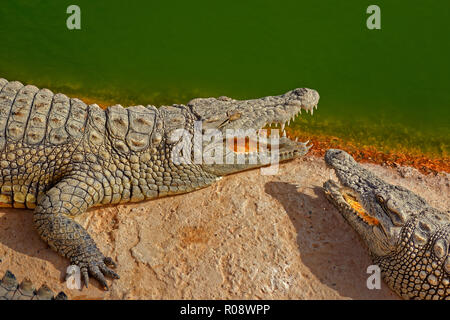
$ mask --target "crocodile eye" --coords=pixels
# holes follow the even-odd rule
[[[237,112],[231,112],[233,113],[228,112],[228,116],[230,121],[233,121],[239,119],[241,117],[241,113]]]
[[[380,195],[378,195],[380,194],[376,195],[377,200],[382,204],[385,203],[385,199]]]

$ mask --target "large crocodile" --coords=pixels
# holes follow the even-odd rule
[[[55,296],[54,292],[45,285],[41,286],[37,291],[29,279],[25,279],[19,284],[14,275],[10,271],[6,271],[3,277],[0,281],[0,300],[67,300],[67,295],[63,292],[61,292]]]
[[[29,85],[0,79],[0,206],[34,209],[34,223],[41,238],[73,265],[79,266],[86,287],[91,274],[107,290],[105,275],[115,278],[120,278],[110,267],[115,265],[112,259],[104,256],[86,230],[71,218],[83,213],[94,205],[134,202],[188,192],[211,185],[224,175],[266,165],[267,161],[255,157],[259,149],[244,150],[235,148],[234,140],[225,139],[227,129],[238,129],[255,131],[269,125],[281,125],[283,136],[273,145],[265,144],[266,149],[278,147],[279,161],[289,160],[303,155],[309,150],[308,144],[289,140],[284,131],[285,123],[297,116],[303,109],[311,113],[318,103],[319,95],[315,90],[302,88],[293,90],[279,96],[271,96],[259,99],[238,101],[227,97],[193,99],[186,105],[163,106],[159,108],[152,106],[136,106],[125,108],[119,105],[112,106],[104,110],[96,105],[87,105],[80,100]],[[173,162],[173,155],[181,153],[191,141],[195,148],[188,149],[194,160],[198,158],[198,145],[207,152],[228,161],[189,161],[185,155]],[[230,161],[238,154],[243,157],[244,162]],[[198,144],[198,131],[205,133],[211,140],[201,136]],[[274,155],[273,150],[266,155]]]
[[[324,189],[327,196],[338,209],[351,226],[357,231],[368,247],[373,261],[381,270],[384,279],[391,289],[404,298],[409,299],[450,299],[450,258],[449,254],[450,236],[450,213],[442,212],[430,206],[424,199],[405,188],[387,183],[360,165],[347,153],[341,150],[331,149],[326,152],[325,159],[326,163],[334,169],[340,183],[329,180],[324,183]]]

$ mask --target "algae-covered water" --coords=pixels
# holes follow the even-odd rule
[[[360,0],[272,1],[169,1],[139,0],[127,1],[3,0],[0,6],[0,77],[30,83],[74,96],[87,97],[110,103],[135,104],[158,104],[185,103],[192,97],[225,95],[237,98],[250,98],[283,93],[295,87],[308,87],[317,89],[321,95],[319,107],[312,118],[309,114],[291,126],[317,134],[321,133],[350,139],[385,150],[404,148],[435,156],[449,156],[450,80],[450,48],[449,33],[450,1],[366,1]],[[381,30],[369,30],[366,26],[366,8],[375,3],[381,8]],[[70,30],[66,27],[67,7],[76,3],[81,9],[81,30]]]

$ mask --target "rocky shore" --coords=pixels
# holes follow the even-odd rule
[[[192,193],[134,204],[95,208],[77,219],[93,237],[104,254],[112,257],[118,264],[116,271],[121,275],[121,280],[109,281],[111,290],[104,292],[93,279],[90,287],[81,291],[67,289],[64,280],[68,261],[54,253],[39,237],[33,226],[31,211],[5,208],[0,209],[0,275],[10,269],[19,280],[28,277],[38,287],[45,282],[55,293],[64,290],[71,299],[399,299],[383,282],[381,290],[370,290],[366,288],[367,267],[372,264],[363,243],[334,207],[325,199],[321,185],[335,173],[326,167],[322,158],[312,155],[280,165],[278,175],[263,176],[258,169],[226,177],[213,186]],[[414,168],[401,166],[394,168],[371,164],[363,164],[388,182],[404,186],[421,195],[432,205],[443,210],[450,210],[450,175],[446,173],[424,175]]]

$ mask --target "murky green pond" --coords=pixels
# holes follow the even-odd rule
[[[428,154],[448,157],[450,141],[450,58],[449,23],[450,1],[375,1],[381,7],[381,30],[368,30],[366,26],[366,8],[373,2],[360,0],[274,1],[167,1],[141,0],[125,1],[3,0],[0,6],[0,77],[24,82],[77,96],[96,98],[103,101],[131,104],[152,104],[185,103],[192,97],[226,95],[236,98],[249,98],[282,93],[296,87],[316,88],[321,94],[320,106],[312,118],[309,114],[295,124],[312,132],[344,137],[387,150],[401,146]],[[75,3],[81,7],[81,30],[67,30],[67,7]]]

